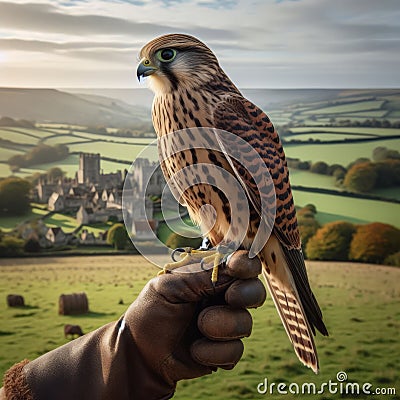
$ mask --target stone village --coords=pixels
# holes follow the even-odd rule
[[[106,245],[107,231],[101,232],[97,236],[86,227],[94,224],[123,221],[122,202],[122,191],[125,182],[125,192],[129,194],[129,205],[132,209],[127,228],[137,240],[148,240],[155,236],[150,230],[155,231],[157,227],[157,221],[153,218],[154,210],[154,204],[150,197],[160,197],[165,185],[165,181],[160,168],[147,159],[142,158],[135,161],[135,168],[132,175],[126,170],[113,173],[103,173],[100,167],[101,158],[100,154],[80,153],[79,158],[79,168],[74,178],[64,178],[53,181],[40,179],[33,191],[32,201],[36,203],[47,204],[48,216],[54,213],[68,214],[76,219],[78,228],[71,233],[65,233],[61,227],[47,227],[42,217],[33,225],[31,221],[23,223],[19,228],[20,234],[23,239],[27,239],[34,234],[43,248],[71,244]]]

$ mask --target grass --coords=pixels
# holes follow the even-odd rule
[[[73,231],[78,227],[78,223],[76,219],[74,217],[63,214],[57,213],[55,213],[44,219],[44,223],[49,227],[60,227],[62,228],[64,232],[69,233]]]
[[[39,139],[38,137],[34,137],[19,131],[18,128],[14,128],[14,130],[2,129],[0,129],[0,135],[1,139],[8,140],[15,143],[20,144],[28,144],[35,145],[38,143]]]
[[[362,134],[381,136],[400,135],[400,129],[394,128],[384,128],[362,127],[334,127],[328,126],[324,127],[322,126],[320,127],[299,127],[291,128],[291,131],[298,133],[328,132],[334,132],[343,134],[350,133],[363,135]],[[353,135],[349,137],[354,137]]]
[[[85,143],[72,145],[68,146],[70,151],[95,152],[99,152],[102,156],[125,160],[130,160],[133,162],[143,149],[143,145],[129,145],[121,143],[98,142],[94,143],[88,142],[90,143]],[[158,158],[157,148],[154,146],[150,156],[148,152],[147,158],[151,158],[151,161],[155,161],[159,159]]]
[[[325,189],[340,190],[340,188],[336,187],[334,177],[326,175],[311,173],[313,172],[294,169],[290,169],[290,181],[292,185],[297,185],[301,186],[322,188]]]
[[[286,135],[285,140],[289,141],[293,140],[298,141],[302,141],[306,142],[311,139],[313,140],[328,141],[332,141],[349,139],[355,139],[368,138],[371,136],[365,135],[357,135],[357,136],[350,134],[349,135],[337,133],[306,133],[302,134],[299,134],[287,136]]]
[[[191,238],[193,235],[196,237],[200,236],[200,231],[198,227],[194,226],[192,222],[189,217],[185,217],[182,219],[186,225],[183,225],[180,220],[168,221],[168,223],[160,223],[158,229],[157,234],[160,240],[165,244],[173,231],[182,235],[188,234]]]
[[[356,102],[320,108],[311,109],[307,111],[304,111],[304,114],[310,114],[314,115],[323,114],[338,114],[358,112],[361,111],[378,110],[383,106],[384,101],[380,100],[374,100],[368,101]]]
[[[24,151],[15,149],[10,149],[2,147],[0,147],[0,161],[6,161],[11,157],[18,154],[24,154]]]
[[[299,383],[312,382],[318,385],[329,380],[336,381],[336,375],[340,370],[348,373],[348,382],[370,382],[374,387],[396,387],[399,394],[398,354],[400,349],[397,336],[400,325],[400,290],[398,284],[400,277],[400,269],[360,264],[309,262],[308,267],[311,284],[322,308],[330,335],[327,339],[318,335],[316,341],[319,352],[321,370],[319,375],[315,375],[297,361],[270,298],[264,306],[252,312],[254,324],[251,337],[244,340],[245,351],[241,361],[232,371],[220,371],[199,379],[180,382],[174,399],[180,400],[229,399],[261,399],[256,390],[257,385],[266,378],[271,382]],[[63,325],[69,323],[80,324],[85,333],[118,318],[137,295],[147,281],[159,271],[139,256],[105,256],[101,257],[87,257],[1,260],[0,277],[0,293],[19,293],[25,296],[27,307],[20,309],[7,308],[4,302],[0,302],[1,327],[0,338],[0,372],[2,373],[14,363],[24,358],[34,359],[41,354],[67,342],[63,334]],[[85,291],[89,298],[90,313],[84,317],[60,316],[56,313],[59,294]],[[326,392],[325,397],[314,397],[321,399],[341,399],[340,394],[330,395]],[[267,395],[271,399],[282,399],[282,395]],[[359,395],[356,399],[380,399]],[[121,298],[125,305],[118,304]],[[384,396],[380,398],[399,398]]]
[[[78,234],[80,234],[84,229],[91,233],[94,233],[96,237],[97,236],[101,233],[108,230],[110,228],[111,224],[112,223],[95,223],[97,224],[89,225],[83,225],[81,229],[79,230]]]
[[[293,190],[295,204],[301,206],[308,204],[314,204],[319,212],[328,213],[332,215],[336,215],[336,220],[346,220],[357,223],[379,222],[390,224],[400,228],[400,204],[384,202],[383,201],[352,198],[316,193],[310,193],[297,190]]]
[[[8,165],[9,164],[4,163],[0,163],[0,177],[5,177],[11,175],[12,173]]]
[[[70,142],[71,143],[72,143],[80,141],[84,142],[85,141],[90,142],[90,139],[83,138],[78,136],[65,134],[67,135],[59,135],[50,137],[45,139],[44,142],[45,144],[55,146],[53,145],[60,144],[64,144],[68,146]]]
[[[10,231],[16,227],[19,224],[25,221],[32,220],[40,217],[48,213],[48,211],[37,207],[32,207],[31,211],[29,213],[19,216],[5,217],[1,217],[0,220],[0,230],[2,230],[6,232]]]
[[[339,163],[346,166],[357,158],[364,157],[371,158],[372,152],[376,147],[380,146],[398,150],[400,150],[400,139],[392,140],[388,139],[386,140],[382,140],[370,142],[356,143],[337,144],[333,146],[320,144],[286,144],[285,148],[285,152],[288,157],[294,158],[298,158],[304,161],[310,161],[314,162],[319,161],[324,161],[329,164]]]

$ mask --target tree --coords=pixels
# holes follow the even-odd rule
[[[0,244],[0,257],[9,257],[21,254],[24,245],[24,241],[23,240],[11,235],[5,235],[1,237]]]
[[[382,263],[385,259],[387,257],[399,251],[400,249],[400,230],[390,225],[376,222],[374,223],[359,226],[351,242],[350,251],[350,256],[351,260],[375,263]]]
[[[370,162],[365,162],[367,163],[356,164],[351,167],[348,171],[345,177],[344,182],[344,186],[352,190],[359,192],[368,192],[374,188],[378,177],[375,166]]]
[[[51,181],[56,181],[64,176],[64,172],[58,167],[53,167],[47,171],[47,178]]]
[[[24,245],[24,251],[30,253],[37,253],[41,251],[41,247],[38,240],[37,236],[30,236],[32,237],[28,238]]]
[[[347,166],[347,170],[350,170],[354,165],[367,163],[371,161],[370,159],[365,157],[361,157],[352,162]]]
[[[378,146],[380,147],[376,147],[373,151],[373,157],[374,161],[381,161],[389,159],[400,159],[400,155],[399,151],[392,149],[387,149],[386,147]]]
[[[308,242],[306,248],[306,252],[309,259],[324,260],[348,260],[351,239],[356,229],[354,225],[350,223],[342,221],[337,221],[327,224],[318,230],[316,234]]]
[[[128,239],[128,234],[124,225],[120,223],[116,224],[115,224],[108,230],[107,237],[107,243],[113,246],[114,246],[115,249],[120,250],[124,249],[127,243]]]
[[[388,187],[395,186],[400,184],[400,160],[390,159],[386,159],[388,160],[378,162],[374,164],[377,175],[376,187]]]
[[[298,169],[301,170],[309,170],[310,168],[310,162],[306,161],[300,161],[298,164]]]
[[[186,237],[175,232],[171,233],[166,242],[166,246],[167,246],[171,249],[175,249],[181,247],[191,247],[195,249],[200,247],[202,242],[202,238],[200,237],[193,238],[189,237]]]
[[[32,165],[52,162],[59,161],[67,157],[69,153],[68,147],[63,144],[56,144],[55,146],[51,146],[41,143],[31,149],[26,153],[22,155],[18,155],[10,157],[7,162],[11,167],[16,168],[27,167]]]
[[[310,170],[311,172],[319,174],[327,174],[328,172],[328,164],[322,161],[318,161],[318,162],[312,164]]]
[[[306,247],[308,242],[316,233],[320,226],[319,222],[315,218],[316,211],[316,207],[310,203],[297,212],[297,216],[302,245],[304,256],[307,257]]]
[[[30,206],[29,195],[31,187],[30,183],[26,180],[20,178],[10,177],[0,181],[0,215],[23,215],[30,210]]]
[[[335,175],[335,171],[337,174],[337,171],[343,171],[344,175],[346,173],[347,169],[340,164],[331,164],[333,165],[329,165],[327,170],[327,174],[333,176]]]
[[[306,205],[300,210],[301,213],[304,209],[304,211],[311,211],[314,216],[317,212],[317,209],[315,205],[310,203]]]
[[[388,265],[400,267],[400,251],[397,252],[393,254],[392,254],[385,258],[384,263],[386,265]]]
[[[345,178],[346,172],[346,170],[344,169],[338,168],[333,171],[332,175],[335,179],[337,182],[341,181]]]

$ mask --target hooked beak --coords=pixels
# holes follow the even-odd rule
[[[140,83],[140,79],[148,76],[156,72],[157,68],[151,65],[151,64],[148,60],[144,59],[142,59],[137,69],[137,77]]]

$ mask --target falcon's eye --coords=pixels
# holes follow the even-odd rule
[[[156,54],[158,59],[162,62],[169,62],[173,61],[176,56],[177,52],[173,49],[161,49],[163,50],[159,50]]]

